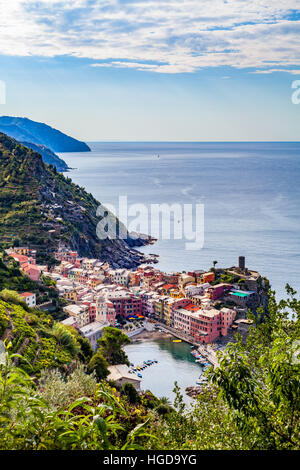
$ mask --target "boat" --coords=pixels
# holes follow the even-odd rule
[[[206,376],[200,375],[198,379],[196,380],[196,384],[199,385],[201,385],[208,382],[208,378]]]
[[[139,378],[142,378],[142,375],[139,373],[137,374]]]
[[[179,339],[180,340],[173,340],[174,343],[180,343],[183,341]]]

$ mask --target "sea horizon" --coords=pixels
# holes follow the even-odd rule
[[[92,140],[88,140],[80,139],[88,144],[105,143],[112,143],[116,142],[133,143],[137,142],[138,143],[209,143],[213,144],[218,143],[222,144],[223,143],[243,143],[247,144],[256,143],[296,143],[294,144],[300,143],[300,141],[280,140],[279,141],[273,140],[233,140],[235,141],[227,140],[169,140],[136,140],[108,139]],[[69,151],[64,153],[70,153]]]

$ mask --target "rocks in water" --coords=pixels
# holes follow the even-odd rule
[[[187,395],[192,398],[195,398],[201,393],[203,386],[189,386],[188,388],[187,386],[185,390]]]

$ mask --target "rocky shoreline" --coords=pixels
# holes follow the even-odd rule
[[[191,398],[197,398],[197,396],[201,393],[202,389],[202,387],[200,386],[190,386],[185,388],[186,395],[187,395]]]
[[[109,241],[103,250],[102,250],[100,258],[101,260],[109,263],[112,269],[122,268],[131,269],[136,269],[139,265],[144,264],[153,264],[158,263],[158,255],[147,255],[140,252],[132,247],[139,247],[155,243],[156,240],[150,237],[146,238],[142,237],[134,239],[130,239],[131,241],[119,239],[113,240],[113,243],[109,244]]]

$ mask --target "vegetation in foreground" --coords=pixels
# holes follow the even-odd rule
[[[187,410],[177,385],[175,385],[176,398],[173,406],[165,399],[158,400],[149,392],[139,395],[134,393],[131,386],[125,386],[120,390],[97,377],[95,371],[87,373],[84,365],[79,365],[71,372],[54,369],[46,373],[42,370],[39,378],[32,376],[18,365],[18,361],[25,361],[21,354],[11,353],[11,344],[1,353],[0,410],[0,440],[2,449],[188,449],[196,450],[209,449],[264,449],[269,450],[300,449],[300,402],[299,385],[300,371],[299,348],[299,316],[300,304],[295,292],[287,285],[288,299],[276,303],[274,293],[270,295],[268,317],[256,318],[245,345],[241,341],[227,346],[226,352],[220,355],[220,368],[208,371],[211,383],[199,396],[191,410]],[[109,348],[107,344],[101,349]]]

